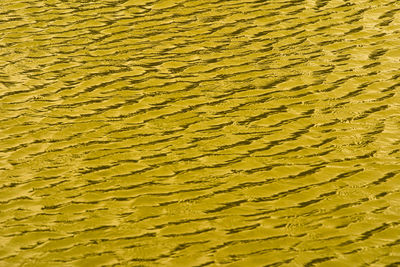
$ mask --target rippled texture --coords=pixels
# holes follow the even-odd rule
[[[234,0],[173,1],[169,0],[62,0],[0,1],[0,266],[396,266],[400,264],[400,96],[400,5],[398,1],[376,0],[297,0],[290,1]]]

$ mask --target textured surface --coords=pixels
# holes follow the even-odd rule
[[[48,0],[10,1],[2,0],[0,7],[0,266],[376,266],[397,266],[400,262],[400,5],[398,1],[376,0],[297,0],[292,1],[228,0],[167,0],[110,0],[106,1]]]

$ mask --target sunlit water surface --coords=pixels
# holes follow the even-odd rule
[[[2,1],[0,6],[0,266],[356,266],[398,266],[400,261],[400,2],[385,0],[223,0],[106,0],[43,0]]]

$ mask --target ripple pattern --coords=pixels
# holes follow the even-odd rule
[[[205,0],[199,1],[173,0],[14,0],[0,3],[0,266],[357,266],[400,266],[400,2],[393,0]]]

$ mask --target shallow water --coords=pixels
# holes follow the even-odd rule
[[[304,0],[282,1],[238,0],[220,1],[158,0],[86,1],[37,0],[33,1],[0,1],[0,266],[396,266],[400,264],[400,95],[400,5],[397,1],[379,0]]]

